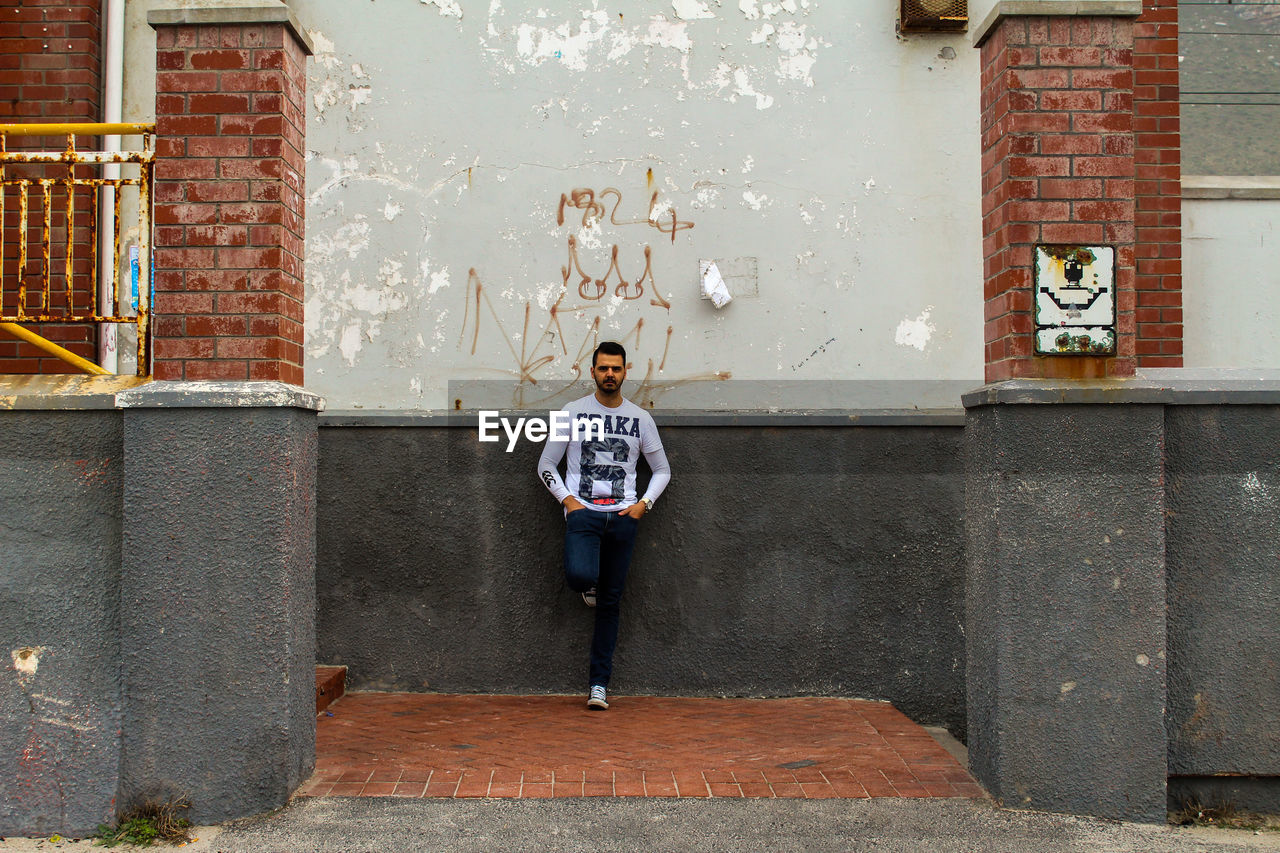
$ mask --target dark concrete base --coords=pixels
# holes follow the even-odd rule
[[[644,524],[629,583],[614,687],[618,693],[857,696],[890,700],[915,719],[965,732],[967,660],[969,746],[975,772],[1007,804],[1157,821],[1165,812],[1166,733],[1170,799],[1190,794],[1273,812],[1280,767],[1276,559],[1280,559],[1280,387],[1038,386],[1023,381],[975,395],[965,428],[903,413],[877,419],[805,415],[702,415],[662,427],[677,479]],[[314,404],[296,389],[159,383],[143,392],[113,381],[73,383],[73,401],[47,389],[0,397],[0,492],[0,655],[0,834],[85,833],[137,797],[190,796],[197,821],[242,816],[280,805],[312,765],[316,650],[311,619],[320,619],[319,660],[349,665],[355,689],[576,693],[583,688],[591,613],[563,585],[560,563],[562,516],[533,473],[537,447],[523,442],[512,455],[443,419],[371,428],[378,419],[349,416],[316,434]],[[317,601],[312,570],[316,517],[320,518]]]
[[[967,473],[969,714],[972,769],[1005,802],[1106,816],[1160,820],[1167,772],[1169,804],[1191,793],[1230,800],[1242,807],[1271,810],[1280,773],[1280,685],[1275,676],[1280,638],[1280,582],[1275,569],[1280,550],[1280,380],[1266,377],[1187,377],[1178,371],[1156,371],[1159,376],[1096,383],[1019,380],[992,385],[965,396]],[[1166,753],[1154,728],[1166,706],[1161,679],[1167,684]]]
[[[1005,805],[1145,821],[1164,821],[1166,748],[1164,725],[1165,597],[1161,439],[1164,412],[1158,405],[1002,405],[971,407],[965,434],[966,484],[969,755],[973,773]]]
[[[119,806],[180,795],[190,800],[193,822],[215,822],[281,807],[314,766],[315,683],[314,570],[316,431],[314,410],[281,403],[265,393],[193,383],[157,383],[127,395],[124,422],[125,482],[121,620],[125,703]]]
[[[57,832],[87,833],[114,816],[120,737],[119,625],[118,620],[122,469],[120,412],[106,411],[0,411],[0,662],[0,835],[47,835]]]
[[[782,428],[702,425],[659,427],[675,474],[672,484],[642,525],[625,596],[612,691],[635,694],[760,696],[827,695],[888,699],[916,721],[942,724],[963,735],[962,545],[960,428],[935,426]],[[477,441],[474,427],[322,427],[319,516],[319,661],[349,665],[348,689],[512,693],[585,691],[592,614],[562,581],[562,512],[533,472],[540,446],[521,441],[514,452]]]
[[[1280,777],[1280,405],[1169,407],[1167,419],[1168,564],[1169,580],[1169,677],[1167,727],[1170,744],[1169,774],[1208,776],[1225,772],[1262,777]]]
[[[1233,777],[1175,776],[1168,780],[1168,807],[1171,812],[1179,811],[1191,803],[1197,803],[1203,807],[1219,807],[1227,805],[1237,810],[1280,816],[1280,777],[1274,776],[1259,777],[1255,776]]]
[[[0,655],[0,835],[85,835],[141,800],[190,799],[195,822],[248,816],[283,804],[314,764],[316,396],[278,383],[145,383],[125,377],[9,377],[0,385]]]

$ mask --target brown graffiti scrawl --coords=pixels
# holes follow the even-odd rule
[[[655,191],[651,194],[648,215],[646,219],[617,221],[616,214],[622,199],[622,193],[617,189],[610,186],[600,191],[599,196],[601,200],[610,195],[616,197],[613,207],[609,214],[609,222],[615,226],[634,225],[645,225],[655,228],[661,233],[669,233],[673,244],[678,231],[693,229],[693,222],[680,222],[674,209],[670,208],[670,224],[657,212],[659,192]],[[557,216],[557,225],[564,225],[566,207],[583,210],[582,227],[589,227],[604,216],[605,208],[602,202],[596,200],[597,194],[592,188],[580,188],[561,195]]]
[[[643,246],[644,268],[634,280],[624,279],[619,262],[619,245],[611,246],[609,267],[597,278],[584,270],[575,236],[567,237],[567,265],[561,267],[562,286],[559,297],[549,309],[532,346],[529,332],[533,319],[532,301],[526,299],[519,351],[498,314],[476,269],[469,269],[465,308],[459,350],[463,347],[469,328],[471,332],[470,355],[476,355],[483,314],[488,313],[511,354],[519,384],[538,386],[537,374],[559,356],[542,351],[545,345],[554,349],[558,342],[562,355],[570,354],[559,316],[598,309],[598,303],[611,294],[629,303],[641,299],[646,291],[646,280],[652,295],[648,304],[670,311],[671,305],[657,289],[652,270],[652,247]],[[588,228],[606,218],[613,226],[646,225],[674,238],[678,232],[692,229],[695,223],[680,220],[673,207],[667,215],[658,213],[658,192],[651,193],[648,219],[617,220],[617,214],[623,195],[617,188],[608,187],[598,192],[590,188],[576,188],[561,194],[556,217],[557,225],[564,226],[566,209],[582,210],[581,225]],[[602,316],[596,314],[583,334],[571,367],[573,377],[555,390],[548,388],[544,399],[551,399],[580,381],[582,373],[581,363],[589,356],[597,342]],[[641,318],[618,340],[638,351],[645,320]],[[645,398],[653,377],[655,362],[650,357],[645,375],[634,396]],[[668,325],[658,372],[664,370],[674,327]],[[563,304],[571,291],[568,283],[576,277],[576,292],[582,304]],[[729,378],[727,371],[672,382]],[[516,405],[526,405],[524,394],[519,392]],[[612,209],[607,208],[603,200],[613,197]]]

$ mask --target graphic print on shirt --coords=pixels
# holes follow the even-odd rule
[[[618,438],[606,438],[602,440],[583,441],[581,449],[579,495],[582,499],[595,502],[604,499],[622,500],[625,496],[625,485],[627,470],[624,466],[629,457],[629,445],[625,440]]]

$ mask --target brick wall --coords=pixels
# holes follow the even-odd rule
[[[1136,230],[1136,346],[1138,365],[1152,367],[1182,367],[1183,336],[1181,265],[1180,118],[1179,109],[1178,42],[1178,10],[1176,0],[1144,0],[1144,11],[1135,28],[1134,59],[1134,99]]]
[[[99,0],[8,0],[0,11],[0,120],[7,122],[66,121],[98,121],[100,106],[101,42]]]
[[[229,24],[157,25],[156,282],[153,373],[157,379],[278,380],[303,384],[303,209],[305,52],[284,24]]]
[[[1028,16],[1004,18],[981,45],[981,103],[986,381],[1023,377],[1083,378],[1132,375],[1135,365],[1135,242],[1133,20],[1109,17]],[[1117,352],[1116,357],[1068,356],[1034,357],[1034,311],[1032,289],[1034,245],[1038,243],[1110,244],[1116,246]]]
[[[101,115],[101,28],[99,0],[8,0],[0,10],[0,123],[65,122],[99,122]],[[63,362],[0,332],[0,373],[58,373],[79,371]],[[18,281],[17,256],[18,201],[11,188],[6,195],[3,228],[3,304],[6,315],[16,310]],[[96,362],[97,329],[91,324],[34,324],[31,329],[83,357]],[[57,291],[65,287],[65,198],[59,188],[53,194],[54,223],[51,252]],[[83,257],[73,266],[71,287],[78,301],[92,299],[88,253],[76,252]],[[9,150],[63,150],[67,139],[54,136],[9,139]],[[26,271],[29,282],[41,275],[40,241],[43,229],[37,220],[28,228],[28,240],[32,247]],[[73,241],[82,246],[88,239],[89,201],[86,196],[76,208]],[[9,168],[8,176],[66,177],[65,166]],[[32,196],[32,219],[43,217],[39,194]],[[83,147],[97,147],[96,137],[77,141]]]

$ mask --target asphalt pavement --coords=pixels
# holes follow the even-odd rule
[[[869,799],[793,800],[590,798],[529,800],[497,799],[453,800],[331,797],[297,799],[279,811],[218,826],[196,828],[197,841],[180,848],[185,853],[271,853],[429,851],[492,853],[499,851],[590,851],[709,853],[715,851],[879,851],[883,853],[1059,853],[1224,853],[1247,850],[1280,851],[1280,832],[1145,825],[1003,809],[984,799]],[[0,841],[0,851],[101,850],[88,844],[29,839]]]

